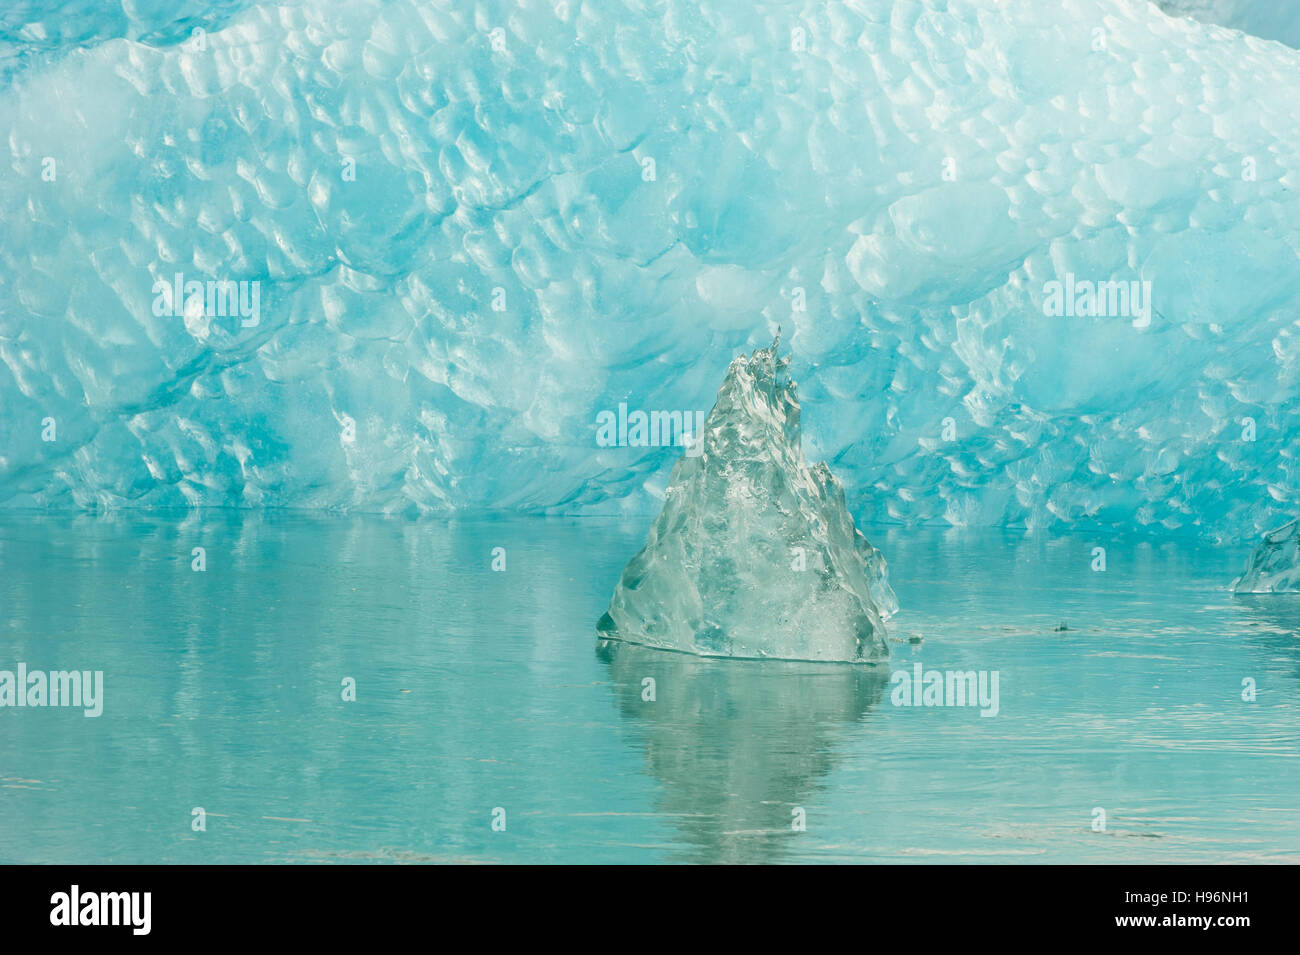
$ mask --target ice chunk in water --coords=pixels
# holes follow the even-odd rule
[[[1300,520],[1294,520],[1268,533],[1250,556],[1244,573],[1233,582],[1232,586],[1235,593],[1263,593],[1300,592]]]
[[[641,552],[629,562],[598,628],[603,636],[658,648],[715,656],[870,662],[889,656],[884,621],[898,609],[883,557],[857,530],[847,509],[843,489],[823,462],[809,467],[800,443],[800,410],[787,359],[778,356],[779,337],[771,346],[733,360],[702,432],[673,469],[664,505]]]

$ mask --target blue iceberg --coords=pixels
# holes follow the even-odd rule
[[[46,4],[23,0],[0,13],[0,119],[7,165],[0,198],[0,503],[22,507],[282,506],[395,513],[492,511],[648,515],[661,507],[672,450],[599,445],[592,421],[622,401],[641,408],[704,408],[724,362],[788,329],[804,399],[819,410],[804,436],[813,457],[830,461],[853,502],[881,501],[876,518],[908,524],[1185,529],[1229,541],[1251,539],[1292,516],[1300,487],[1286,463],[1299,455],[1300,180],[1300,51],[1138,1],[876,0],[802,8],[725,0],[671,0],[653,17],[636,4],[356,2]],[[1239,18],[1240,4],[1179,2],[1167,8],[1288,38],[1283,14]]]

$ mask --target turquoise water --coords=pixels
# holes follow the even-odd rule
[[[596,642],[594,625],[649,521],[534,519],[456,522],[216,512],[109,517],[0,516],[0,668],[104,670],[105,712],[95,720],[74,709],[0,709],[0,862],[670,861],[1139,862],[1300,861],[1300,597],[1234,598],[1225,589],[1247,553],[1189,541],[866,527],[889,560],[902,611],[892,624],[894,658],[887,670],[768,662],[715,661]],[[918,661],[927,668],[998,671],[1000,710],[893,706],[887,671]],[[206,572],[192,571],[192,547],[206,548]],[[1106,547],[1107,570],[1091,570],[1096,546]],[[206,832],[191,829],[193,808],[206,810]],[[1093,831],[1094,807],[1106,810],[1106,831]],[[356,680],[356,702],[341,699],[347,677]],[[505,571],[492,571],[495,547],[505,548]],[[1241,700],[1245,678],[1258,687],[1254,702]],[[492,829],[496,808],[505,809],[505,831]],[[655,700],[642,699],[645,678],[654,678]],[[807,831],[791,829],[800,808]]]

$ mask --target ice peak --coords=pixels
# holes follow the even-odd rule
[[[627,566],[598,628],[605,637],[704,655],[869,662],[889,656],[883,621],[897,608],[882,556],[857,530],[847,510],[843,490],[824,462],[810,467],[801,450],[797,388],[788,375],[789,358],[779,356],[779,332],[771,345],[733,359],[704,427],[699,454],[683,456],[674,466],[664,506],[651,528],[644,548]]]

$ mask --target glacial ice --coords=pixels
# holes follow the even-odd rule
[[[915,524],[1187,529],[1229,540],[1250,539],[1291,517],[1300,503],[1300,120],[1300,51],[1128,0],[859,0],[800,6],[763,0],[545,0],[384,0],[113,4],[17,1],[0,14],[0,431],[0,503],[22,507],[289,506],[395,512],[654,513],[662,499],[672,448],[598,445],[594,421],[606,409],[706,408],[723,361],[789,329],[803,398],[819,410],[804,435],[811,456],[831,462],[859,516]],[[152,311],[154,283],[174,278],[261,283],[260,323]],[[1073,275],[1082,282],[1151,281],[1151,325],[1113,316],[1046,317],[1044,287]]]
[[[844,491],[824,462],[809,467],[800,444],[800,408],[786,358],[779,357],[779,338],[769,346],[732,361],[693,452],[682,455],[673,468],[663,508],[652,525],[645,546],[628,564],[596,629],[604,637],[652,647],[716,656],[871,663],[889,657],[884,620],[898,609],[883,556],[858,531],[846,508]]]
[[[1265,39],[1276,40],[1294,48],[1300,47],[1300,5],[1286,0],[1279,2],[1260,2],[1256,0],[1156,0],[1158,7],[1172,16],[1189,16],[1206,23],[1217,24]]]
[[[1243,574],[1232,582],[1232,587],[1235,593],[1265,593],[1300,592],[1300,520],[1294,520],[1268,533],[1252,553]]]

